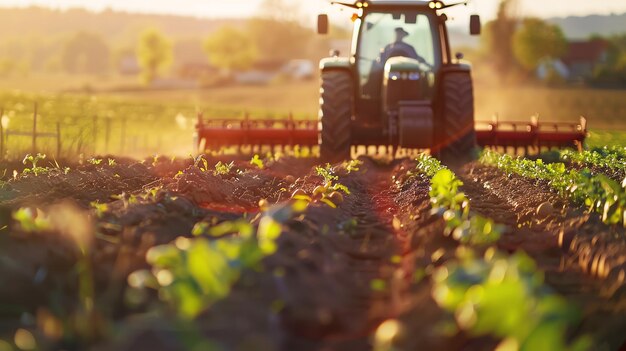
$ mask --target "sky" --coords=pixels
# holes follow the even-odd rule
[[[262,0],[0,0],[0,6],[24,6],[37,5],[63,9],[73,7],[80,7],[98,11],[108,8],[126,11],[187,15],[212,18],[221,17],[245,17],[253,15]],[[522,14],[543,17],[561,17],[575,15],[626,13],[626,0],[520,0],[520,10]],[[467,17],[468,12],[480,14],[484,20],[494,18],[499,0],[473,0],[466,8],[462,7],[452,12],[452,16]],[[323,11],[340,17],[337,7],[330,7],[327,0],[284,0],[289,2],[299,4],[302,13],[314,18],[317,13]]]

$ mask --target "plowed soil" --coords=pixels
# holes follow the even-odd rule
[[[89,320],[93,337],[88,340],[64,339],[41,344],[43,350],[186,350],[185,338],[192,334],[206,338],[226,350],[371,350],[375,331],[382,322],[392,318],[400,320],[405,328],[396,341],[397,350],[493,350],[499,340],[462,335],[446,336],[438,331],[438,324],[449,317],[431,298],[432,283],[426,272],[454,258],[458,243],[443,234],[444,221],[430,211],[428,178],[406,176],[416,163],[409,159],[386,162],[365,157],[359,171],[349,173],[337,166],[339,181],[351,190],[336,210],[320,202],[313,202],[303,214],[288,221],[278,243],[278,252],[264,259],[261,270],[245,270],[229,295],[209,308],[189,326],[162,315],[146,314],[158,296],[139,306],[130,306],[124,298],[129,273],[147,267],[144,256],[150,247],[171,242],[181,236],[190,238],[193,226],[201,220],[217,223],[247,216],[256,225],[260,199],[273,204],[287,201],[295,190],[302,189],[309,193],[324,180],[314,172],[315,159],[281,158],[260,171],[246,160],[237,161],[229,174],[218,175],[198,169],[188,161],[161,160],[145,162],[121,161],[114,165],[83,165],[65,174],[57,170],[37,177],[30,175],[9,181],[0,191],[0,339],[10,340],[17,328],[33,328],[38,311],[72,311],[80,295],[74,268],[78,260],[72,243],[60,233],[23,233],[10,215],[20,207],[45,209],[60,202],[90,211],[97,230],[89,257],[95,280],[95,308],[100,311],[102,320]],[[618,350],[626,339],[626,231],[604,225],[596,215],[590,215],[550,190],[546,184],[506,174],[474,162],[454,171],[465,183],[462,190],[469,196],[473,210],[508,227],[497,247],[510,253],[521,249],[534,258],[545,273],[547,284],[583,311],[583,322],[571,331],[571,336],[591,334],[598,350]],[[107,205],[107,211],[98,216],[90,209],[93,202]],[[552,211],[537,213],[539,205],[550,202]],[[218,160],[209,158],[209,170]]]

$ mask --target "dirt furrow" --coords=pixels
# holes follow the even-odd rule
[[[626,266],[626,233],[623,228],[604,225],[596,214],[585,214],[582,209],[555,193],[545,184],[513,175],[507,175],[494,168],[477,164],[471,164],[458,171],[458,176],[465,184],[463,189],[471,200],[473,210],[508,226],[507,231],[498,244],[501,249],[510,251],[523,250],[533,257],[546,275],[546,283],[583,309],[583,322],[577,332],[589,334],[595,338],[597,350],[608,350],[619,349],[626,339],[621,331],[626,327],[626,288],[624,284],[624,270]]]

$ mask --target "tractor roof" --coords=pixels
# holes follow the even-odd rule
[[[353,8],[386,7],[405,7],[409,6],[422,7],[434,9],[443,9],[462,4],[467,4],[468,0],[450,4],[444,4],[444,2],[439,0],[359,0],[355,1],[331,1],[331,3],[345,6]]]

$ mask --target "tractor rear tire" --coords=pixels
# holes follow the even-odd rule
[[[319,132],[320,156],[326,162],[340,162],[351,158],[351,123],[353,111],[353,98],[354,94],[352,76],[348,71],[334,70],[322,72],[321,78],[319,126]]]
[[[452,72],[444,75],[443,82],[443,130],[441,134],[443,137],[443,145],[438,156],[442,162],[447,164],[458,165],[469,161],[475,158],[477,148],[474,115],[474,107],[473,84],[469,72]]]

